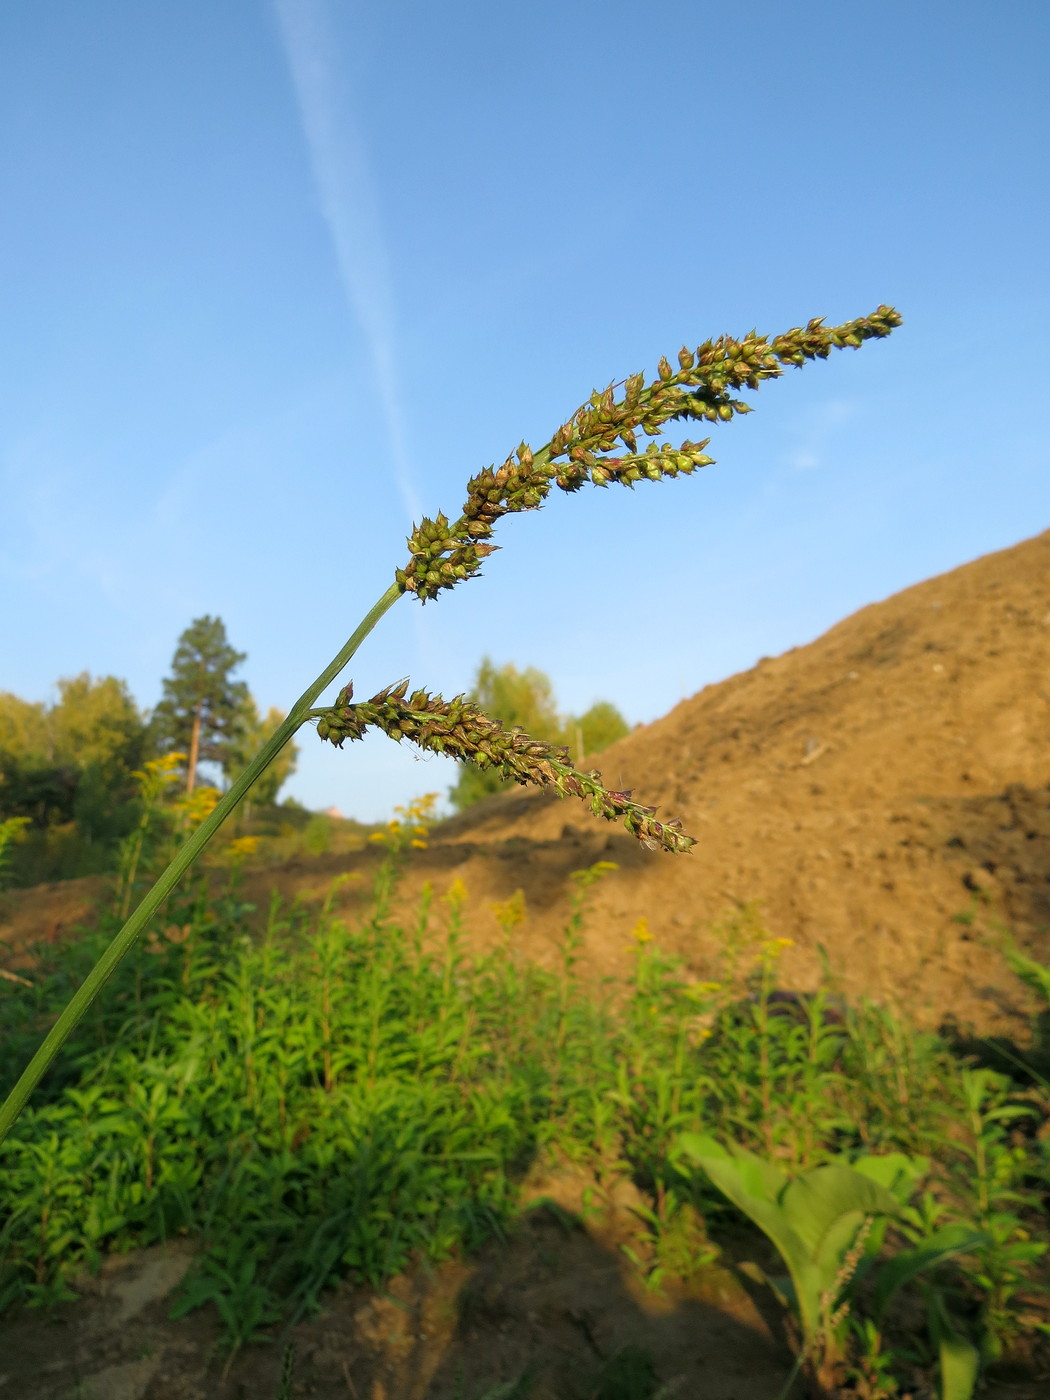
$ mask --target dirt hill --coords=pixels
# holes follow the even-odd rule
[[[551,961],[566,914],[568,874],[601,858],[619,866],[598,886],[586,932],[585,963],[598,975],[622,975],[629,967],[629,931],[642,915],[663,947],[681,953],[697,976],[712,975],[717,948],[711,922],[749,901],[758,901],[772,935],[795,941],[783,964],[785,981],[801,989],[816,982],[822,944],[846,991],[902,1001],[912,1013],[934,1023],[948,1011],[982,1030],[1018,1031],[1027,1016],[1023,999],[988,936],[999,921],[1040,958],[1050,954],[1050,532],[906,590],[856,613],[814,642],[701,691],[663,718],[631,733],[597,760],[607,779],[681,818],[700,843],[687,857],[647,853],[615,826],[593,819],[582,805],[521,791],[490,800],[435,830],[430,847],[413,861],[405,893],[413,899],[426,878],[440,895],[457,876],[468,886],[474,936],[483,943],[501,935],[489,905],[523,889],[530,917],[514,933],[525,955]],[[287,895],[319,900],[338,872],[366,872],[375,854],[302,860],[249,875],[250,893],[263,908],[273,885]],[[44,890],[6,898],[2,920],[25,936]],[[338,898],[349,907],[360,901],[367,881],[346,884]],[[68,921],[49,907],[38,912],[48,926]]]
[[[822,943],[847,992],[898,1000],[930,1022],[948,1012],[982,1029],[1018,1030],[1025,1003],[987,935],[999,921],[1040,958],[1050,955],[1050,532],[865,607],[814,642],[701,691],[663,718],[630,734],[597,759],[607,779],[681,817],[700,843],[687,857],[651,854],[579,805],[519,791],[480,805],[437,830],[431,849],[417,860],[414,881],[431,878],[439,891],[456,874],[475,898],[479,925],[498,935],[487,904],[523,888],[532,918],[516,932],[529,954],[549,958],[566,912],[566,875],[595,859],[614,859],[620,867],[599,886],[587,932],[587,959],[603,975],[626,969],[630,928],[643,915],[660,944],[681,953],[699,976],[715,967],[711,922],[747,901],[759,901],[772,935],[793,939],[784,977],[799,988],[814,984]]]

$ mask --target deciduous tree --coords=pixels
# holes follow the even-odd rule
[[[614,705],[607,701],[596,702],[582,717],[563,716],[559,713],[552,683],[545,673],[533,666],[520,670],[511,662],[498,668],[487,655],[480,664],[468,697],[482,710],[508,727],[519,726],[541,741],[567,746],[577,758],[599,752],[628,731],[628,725]],[[464,763],[449,796],[453,806],[462,811],[482,798],[511,786],[491,768],[483,769]]]
[[[125,834],[134,818],[134,787],[131,776],[146,756],[147,736],[144,720],[123,681],[111,676],[95,678],[86,673],[58,681],[59,700],[53,705],[27,702],[9,694],[0,694],[0,819],[26,818],[31,824],[29,839],[14,856],[15,876],[22,880],[40,880],[93,872],[104,868],[112,844]]]

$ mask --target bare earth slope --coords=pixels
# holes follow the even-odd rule
[[[607,780],[683,819],[700,844],[683,858],[646,852],[614,825],[593,819],[582,805],[521,791],[492,799],[436,829],[430,847],[414,859],[404,888],[407,900],[429,879],[440,896],[457,876],[467,884],[472,935],[483,944],[501,936],[489,906],[523,888],[530,918],[513,933],[524,955],[552,962],[568,908],[568,874],[601,858],[620,867],[598,886],[585,938],[585,963],[594,974],[619,976],[629,971],[629,930],[642,915],[663,947],[678,952],[701,978],[715,971],[718,944],[710,925],[736,906],[758,900],[772,934],[795,940],[784,964],[784,980],[802,989],[817,981],[822,944],[847,993],[900,1001],[910,1013],[935,1024],[947,1011],[981,1031],[1019,1032],[1027,1015],[1021,993],[986,934],[998,920],[1039,957],[1050,960],[1050,532],[904,591],[851,616],[816,641],[704,690],[603,753],[599,761]],[[335,876],[348,870],[367,876],[375,849],[355,856],[308,858],[248,874],[249,894],[263,910],[275,885],[286,898],[322,899]],[[61,886],[8,894],[0,902],[0,940],[16,945],[83,917],[52,908]],[[344,884],[335,899],[350,912],[366,895],[368,880]],[[353,764],[353,746],[331,760]],[[957,919],[972,909],[979,915],[969,926]]]
[[[643,853],[577,805],[515,793],[476,808],[442,828],[442,843],[466,843],[470,856],[460,873],[471,890],[502,897],[521,884],[541,918],[530,936],[542,942],[556,930],[551,881],[567,867],[556,846],[566,826],[568,869],[604,854],[622,866],[599,890],[589,950],[602,972],[622,967],[628,931],[642,914],[663,944],[684,954],[698,974],[711,967],[710,922],[734,905],[758,899],[773,934],[795,940],[786,972],[799,986],[816,979],[822,943],[849,991],[897,998],[929,1019],[948,1011],[985,1028],[1014,1021],[1016,992],[997,955],[976,931],[998,917],[1039,956],[1050,958],[1050,532],[906,590],[851,616],[816,641],[699,692],[663,718],[628,735],[598,760],[607,779],[683,818],[700,844],[685,858]],[[954,917],[976,903],[981,917],[969,928]]]

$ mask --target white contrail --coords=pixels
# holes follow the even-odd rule
[[[386,249],[375,191],[364,142],[353,113],[345,80],[335,68],[336,38],[326,0],[272,0],[293,83],[319,203],[333,243],[344,292],[367,340],[388,436],[395,482],[410,518],[418,521],[421,511],[412,480],[402,426],[395,355],[395,322]]]

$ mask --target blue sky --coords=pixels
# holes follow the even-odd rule
[[[466,478],[525,438],[539,444],[591,390],[720,331],[780,331],[818,314],[839,321],[892,302],[907,322],[890,340],[792,374],[753,397],[756,413],[714,433],[715,466],[677,483],[556,498],[543,511],[504,522],[484,577],[425,607],[402,599],[351,669],[359,695],[404,675],[448,694],[467,687],[482,654],[546,669],[568,710],[608,697],[634,722],[652,720],[704,685],[814,636],[861,605],[1050,526],[1045,370],[1036,357],[1050,316],[1046,271],[1049,13],[1045,0],[717,5],[648,6],[589,2],[368,6],[331,0],[182,0],[179,5],[57,0],[4,9],[0,29],[0,688],[43,700],[58,677],[86,670],[125,677],[142,705],[155,704],[180,630],[202,612],[222,615],[260,704],[288,707],[392,578],[413,516],[459,510]],[[452,777],[441,761],[420,762],[381,737],[337,754],[305,733],[299,773],[286,790],[308,804],[372,818]]]

